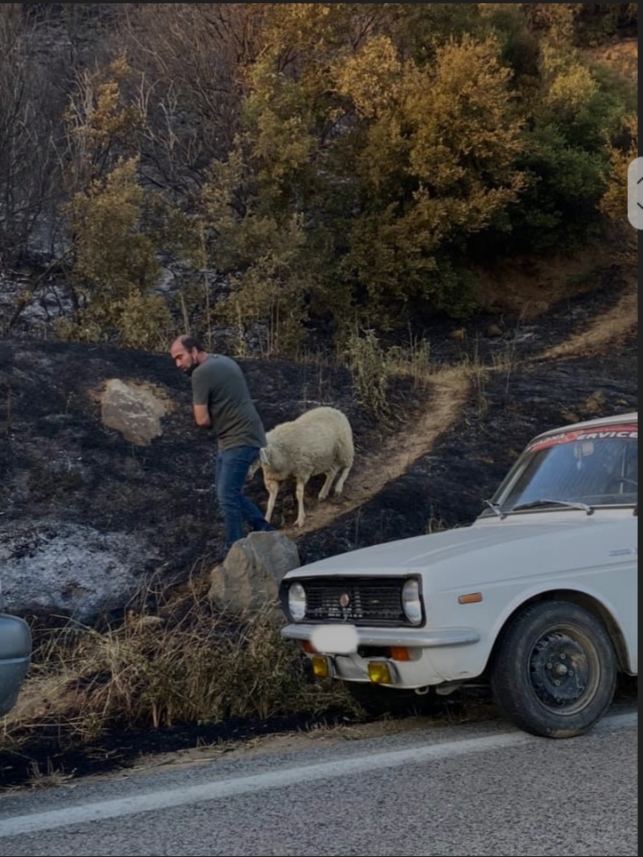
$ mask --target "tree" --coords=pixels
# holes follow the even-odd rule
[[[463,295],[470,277],[460,277],[450,255],[463,252],[467,235],[501,222],[505,210],[523,183],[513,161],[520,147],[520,123],[508,88],[509,72],[498,63],[498,42],[491,37],[481,41],[467,35],[435,45],[429,62],[403,58],[386,30],[384,13],[366,5],[294,4],[280,7],[264,51],[248,73],[249,92],[244,104],[244,147],[256,183],[255,209],[285,218],[299,211],[310,263],[319,276],[316,290],[309,298],[312,307],[333,317],[340,326],[360,319],[381,325],[398,320],[411,308],[466,310],[467,298]]]
[[[209,237],[210,258],[214,266],[226,275],[232,293],[221,309],[223,318],[242,327],[257,321],[267,321],[267,330],[262,346],[265,355],[292,353],[305,335],[304,324],[307,318],[306,297],[314,291],[315,269],[306,253],[306,238],[301,215],[291,211],[281,216],[266,209],[254,188],[239,144],[226,162],[215,161],[202,191],[202,211]]]
[[[141,141],[141,170],[145,181],[173,194],[175,203],[198,192],[212,158],[225,158],[233,147],[234,139],[240,128],[240,103],[244,92],[243,69],[255,59],[258,49],[258,36],[263,16],[261,4],[232,3],[214,4],[172,3],[164,4],[146,3],[142,4],[125,4],[116,37],[120,48],[128,54],[130,70],[128,85],[132,102],[137,102],[146,119]]]
[[[611,220],[618,222],[623,220],[627,217],[628,203],[628,174],[629,166],[638,156],[638,116],[632,114],[625,117],[621,145],[611,145],[610,150],[610,163],[607,187],[600,200],[599,205],[599,210]]]
[[[61,103],[52,62],[49,75],[47,69],[36,57],[33,45],[37,38],[36,28],[23,21],[19,4],[3,4],[0,8],[0,257],[5,264],[11,265],[25,253],[31,238],[52,210],[59,173],[56,145],[59,137],[57,107]]]
[[[95,73],[83,72],[67,113],[71,148],[74,154],[68,169],[68,183],[75,191],[63,211],[67,215],[72,239],[73,263],[72,280],[76,318],[61,324],[60,331],[65,337],[89,341],[118,341],[121,345],[156,348],[166,344],[171,324],[169,309],[162,298],[152,292],[160,273],[152,221],[155,212],[154,199],[139,185],[137,143],[143,120],[136,108],[122,103],[120,83],[128,71],[126,61],[122,58],[113,63],[108,77]]]

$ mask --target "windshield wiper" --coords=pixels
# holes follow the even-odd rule
[[[511,509],[512,512],[541,506],[556,505],[583,510],[584,510],[588,516],[594,513],[594,508],[582,502],[573,502],[543,498],[526,503],[520,504]]]
[[[497,516],[502,520],[507,516],[505,512],[501,511],[499,505],[487,499],[484,499],[484,503],[488,505]]]

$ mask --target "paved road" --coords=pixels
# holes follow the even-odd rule
[[[633,703],[615,706],[609,716],[584,737],[561,741],[534,738],[500,723],[442,728],[314,748],[309,751],[228,761],[102,782],[87,782],[40,791],[8,794],[0,798],[0,855],[149,855],[248,855],[498,855],[585,855],[637,855],[637,715]]]

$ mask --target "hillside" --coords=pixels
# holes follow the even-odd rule
[[[638,409],[637,346],[637,293],[632,267],[615,264],[595,273],[593,289],[554,305],[529,323],[505,316],[502,336],[486,337],[490,316],[473,319],[463,340],[437,330],[430,342],[435,360],[424,390],[403,376],[390,386],[393,417],[385,430],[356,399],[347,370],[281,361],[242,360],[255,398],[268,427],[320,402],[342,407],[354,422],[358,456],[343,499],[320,504],[315,497],[316,479],[307,488],[308,519],[302,532],[294,531],[294,491],[283,490],[277,504],[277,525],[297,542],[304,562],[371,544],[470,523],[526,442],[537,433],[565,422]],[[220,542],[220,527],[213,523],[207,443],[194,436],[185,382],[166,357],[97,347],[21,341],[19,350],[6,342],[1,344],[5,400],[12,391],[1,449],[6,473],[0,545],[17,532],[29,533],[45,538],[72,533],[75,526],[93,526],[107,538],[117,532],[148,541],[163,594],[165,621],[170,629],[174,588],[178,623],[185,614],[185,596],[179,582],[188,576],[197,592]],[[321,716],[302,713],[260,719],[228,717],[218,724],[100,730],[93,740],[74,738],[74,717],[66,690],[60,711],[55,695],[44,709],[41,696],[47,686],[36,669],[14,712],[5,719],[5,749],[0,752],[0,770],[6,785],[23,782],[45,768],[80,773],[121,765],[143,753],[298,727]],[[115,375],[163,386],[176,405],[161,436],[146,449],[136,450],[99,423],[90,392]],[[329,696],[324,718],[361,719],[341,697]],[[82,450],[82,470],[63,478],[53,473],[58,462],[72,460]],[[266,501],[258,475],[249,492],[259,503]],[[48,633],[40,621],[36,638]],[[50,525],[49,537],[42,528],[44,518]]]

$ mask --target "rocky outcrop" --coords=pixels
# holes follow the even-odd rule
[[[279,584],[287,572],[301,565],[297,545],[277,530],[273,532],[254,532],[234,544],[222,564],[211,569],[209,599],[218,606],[236,611],[253,610],[258,609],[271,602],[276,604]]]

